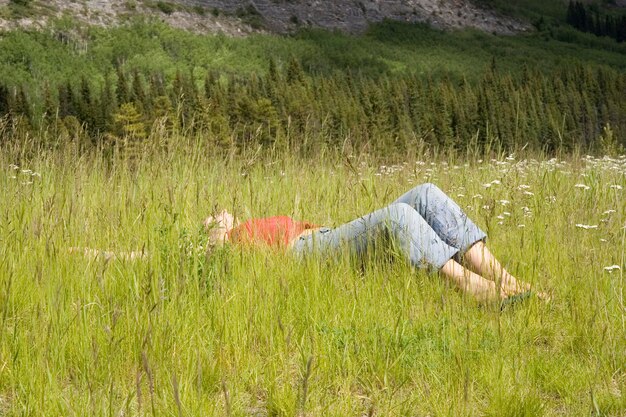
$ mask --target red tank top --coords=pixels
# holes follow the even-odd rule
[[[297,222],[287,216],[275,216],[275,217],[252,219],[248,220],[229,231],[228,236],[230,240],[242,242],[259,242],[274,246],[275,245],[286,245],[305,230],[320,227],[307,222]]]

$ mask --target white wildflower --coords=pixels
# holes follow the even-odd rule
[[[592,187],[590,187],[584,184],[579,183],[574,185],[575,188],[580,188],[584,190],[588,190]]]
[[[617,210],[610,209],[605,211],[604,210],[603,215],[608,215],[612,213],[615,213],[616,211]]]
[[[520,228],[525,228],[525,224],[518,224],[517,227]]]
[[[509,200],[502,199],[504,200],[498,200],[498,202],[503,206],[505,206],[511,203],[510,202]]]
[[[28,169],[23,169],[20,171],[24,174],[31,174],[32,172],[32,170]]]
[[[522,194],[529,196],[534,196],[534,193],[530,191],[524,191],[524,193]]]
[[[621,270],[621,267],[618,265],[612,265],[610,266],[604,267],[603,269],[608,272],[611,273],[615,270]]]
[[[621,190],[623,189],[623,187],[619,185],[613,184],[614,185],[610,185],[611,190],[612,189]]]
[[[37,177],[41,178],[41,174],[38,172],[34,172],[31,174],[31,176],[36,177]]]
[[[532,215],[532,210],[530,208],[526,207],[522,207],[523,212],[525,217],[531,217]]]
[[[608,240],[603,238],[601,238],[600,241],[601,242],[605,243],[609,241]]]
[[[511,214],[510,212],[505,212],[507,211],[503,212],[503,215],[508,216],[512,215]]]
[[[483,196],[480,194],[474,194],[476,195],[472,196],[472,199],[483,199]]]
[[[461,198],[466,196],[463,194],[457,194],[457,198]]]
[[[494,185],[500,185],[501,183],[501,181],[500,181],[496,179],[496,180],[491,181],[491,184]]]
[[[490,206],[488,205],[483,205],[482,208],[486,210],[489,210],[490,208]]]
[[[496,218],[500,220],[504,220],[506,218],[502,215],[498,215]]]
[[[487,184],[483,184],[481,185],[485,188],[489,188],[493,185],[490,183],[485,183]]]
[[[593,225],[579,224],[581,223],[574,225],[578,228],[589,230],[590,229],[597,229],[598,227],[598,225]]]
[[[524,184],[520,184],[518,187],[519,190],[526,190],[532,188],[528,185]]]
[[[20,169],[18,168],[20,167],[14,164],[10,164],[9,167],[9,169],[16,170]]]
[[[496,224],[501,225],[505,224],[504,223],[503,221],[500,221]]]

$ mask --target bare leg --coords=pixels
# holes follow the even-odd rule
[[[484,277],[494,281],[500,286],[501,292],[507,295],[511,295],[526,291],[531,288],[530,284],[518,280],[509,273],[500,263],[485,245],[483,241],[477,241],[463,256],[472,269]]]
[[[462,291],[472,295],[480,302],[499,301],[505,298],[508,295],[499,290],[495,282],[488,280],[477,274],[467,269],[452,259],[448,260],[439,271],[451,280],[454,285]]]

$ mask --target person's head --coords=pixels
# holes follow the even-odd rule
[[[217,244],[221,244],[228,240],[228,234],[236,225],[237,221],[234,216],[225,210],[223,210],[214,216],[208,216],[203,222],[206,230],[209,236],[209,243],[213,245]]]

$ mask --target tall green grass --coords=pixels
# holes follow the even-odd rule
[[[533,160],[534,155],[493,155],[494,160],[423,153],[409,155],[397,164],[382,166],[373,156],[326,154],[305,161],[286,155],[212,155],[210,151],[180,137],[167,151],[151,150],[130,160],[93,151],[80,152],[71,144],[30,156],[19,149],[2,149],[0,162],[0,415],[286,415],[488,415],[492,416],[623,415],[626,411],[626,342],[624,280],[626,248],[626,158],[597,160],[573,156],[558,160]],[[285,252],[229,246],[206,255],[201,220],[217,207],[227,208],[242,218],[283,214],[334,226],[384,205],[415,184],[434,182],[456,199],[490,236],[488,244],[514,274],[554,294],[549,305],[533,300],[503,312],[493,306],[481,306],[448,287],[438,275],[413,269],[401,260],[381,256],[362,266],[347,262],[299,262]],[[67,251],[72,245],[123,251],[143,249],[150,255],[145,261],[90,259]],[[616,264],[622,268],[609,273],[604,267]],[[586,230],[575,224],[598,226]]]

